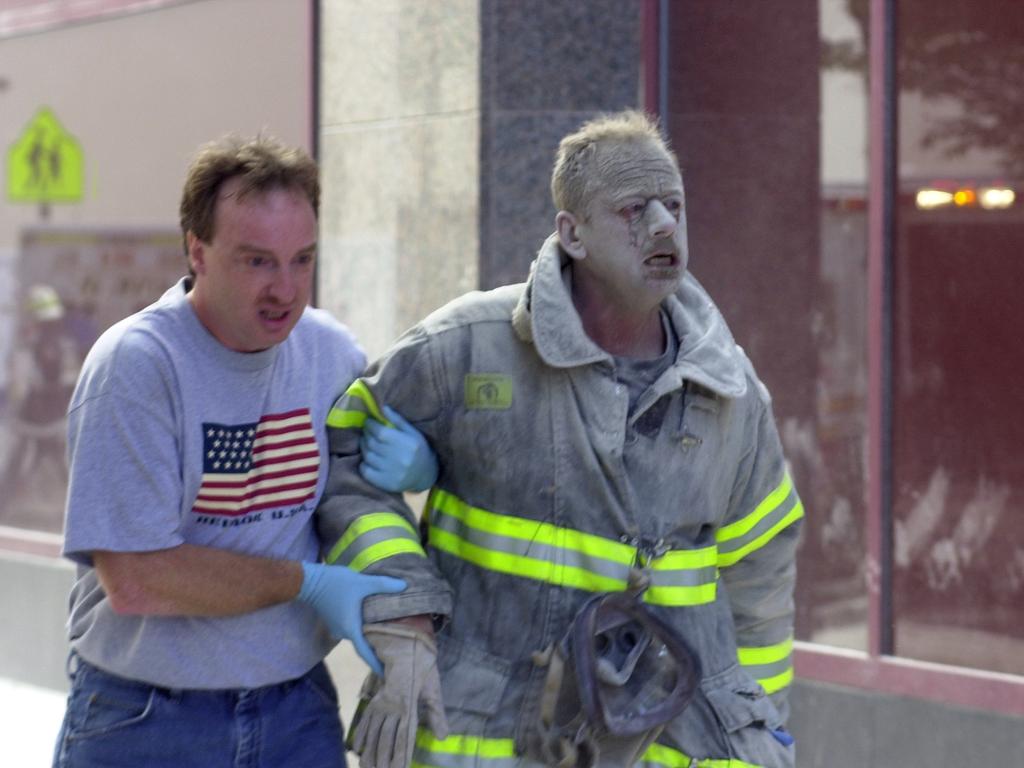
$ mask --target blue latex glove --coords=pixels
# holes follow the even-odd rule
[[[297,599],[313,607],[325,622],[332,636],[337,639],[350,639],[359,654],[375,674],[383,676],[382,666],[362,633],[362,600],[372,594],[401,592],[407,587],[404,581],[390,577],[365,575],[344,566],[302,562],[304,577]]]
[[[792,746],[794,744],[795,740],[793,736],[783,728],[771,729],[772,735],[779,743],[786,747]]]
[[[421,433],[399,414],[388,406],[384,406],[383,411],[391,424],[383,424],[371,418],[367,419],[364,425],[360,446],[363,459],[359,466],[359,472],[365,480],[384,490],[394,492],[427,490],[435,483],[438,473],[437,457]]]

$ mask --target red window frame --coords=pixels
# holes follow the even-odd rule
[[[895,0],[870,0],[869,83],[869,175],[867,280],[868,286],[868,431],[866,528],[867,542],[868,651],[864,652],[798,641],[794,645],[794,665],[797,678],[997,713],[1024,716],[1024,676],[1019,676],[913,660],[893,655],[892,585],[889,431],[891,337],[890,282],[896,197],[896,87],[893,66],[895,58]],[[667,55],[662,35],[667,24],[668,0],[643,0],[641,7],[642,106],[650,113],[661,116],[665,102]]]

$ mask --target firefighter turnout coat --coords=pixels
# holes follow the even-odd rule
[[[339,398],[329,417],[331,475],[317,515],[326,560],[365,572],[400,577],[410,585],[403,594],[370,596],[363,605],[368,623],[419,613],[448,617],[438,636],[440,673],[451,735],[443,741],[420,729],[415,764],[442,767],[532,765],[519,757],[545,670],[534,665],[532,654],[561,639],[583,601],[595,593],[624,590],[631,568],[642,568],[652,580],[643,600],[673,627],[698,654],[704,677],[696,698],[646,752],[640,766],[791,767],[794,752],[770,733],[784,724],[791,662],[795,550],[803,509],[786,468],[767,393],[706,292],[690,274],[662,306],[680,342],[676,360],[629,409],[628,386],[617,381],[613,358],[587,338],[571,300],[567,260],[554,235],[545,242],[525,283],[466,295],[425,318]],[[421,430],[437,453],[441,472],[418,521],[400,496],[376,490],[358,475],[360,433],[366,418],[380,418],[384,403],[396,409]]]

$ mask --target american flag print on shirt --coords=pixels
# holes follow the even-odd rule
[[[204,461],[202,482],[192,509],[197,513],[235,517],[264,509],[294,506],[314,497],[318,480],[320,457],[309,409],[301,409],[282,413],[265,415],[256,423],[228,425],[203,422]]]

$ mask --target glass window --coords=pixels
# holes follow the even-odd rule
[[[1024,5],[993,0],[946,4],[907,0],[897,4],[899,103],[899,209],[893,273],[893,507],[895,652],[902,656],[1020,674],[1024,672],[1024,624],[1021,619],[1024,584],[1024,423],[1019,411],[1024,362],[1019,294],[1024,278],[1024,140],[1021,84],[1024,80]]]
[[[668,39],[667,127],[682,164],[687,193],[692,272],[706,285],[773,395],[775,413],[796,482],[808,513],[798,569],[797,638],[857,649],[867,648],[864,561],[866,398],[866,260],[867,158],[866,3],[820,0],[816,13],[772,3],[745,4],[740,14],[731,3],[686,3],[684,12],[671,12]]]

